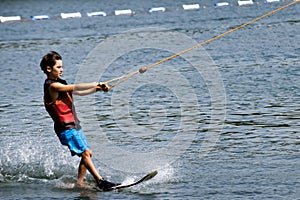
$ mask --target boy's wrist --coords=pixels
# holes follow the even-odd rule
[[[96,92],[99,91],[101,91],[102,90],[101,86],[101,82],[96,82]]]

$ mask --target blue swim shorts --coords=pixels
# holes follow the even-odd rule
[[[75,128],[73,129],[67,130],[59,134],[59,139],[62,145],[68,146],[69,150],[71,151],[71,155],[74,156],[74,155],[81,156],[81,155],[85,150],[90,148],[86,137],[84,133],[80,128],[80,130],[76,130]]]

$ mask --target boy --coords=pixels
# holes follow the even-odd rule
[[[87,170],[90,172],[96,181],[97,187],[101,190],[105,190],[117,184],[112,183],[107,181],[102,178],[96,169],[91,159],[92,153],[86,138],[82,130],[74,108],[72,94],[77,95],[88,95],[101,90],[107,93],[108,89],[107,84],[94,82],[68,85],[66,81],[61,78],[63,70],[62,58],[56,51],[51,51],[43,57],[40,63],[41,68],[47,76],[44,85],[44,104],[47,111],[53,120],[54,122],[54,129],[62,145],[66,145],[71,152],[72,156],[76,155],[82,158],[81,159],[78,170],[78,179],[76,185],[80,187],[84,187],[84,180]]]

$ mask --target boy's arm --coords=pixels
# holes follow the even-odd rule
[[[76,95],[85,95],[93,93],[100,90],[107,92],[108,91],[108,87],[107,84],[97,82],[87,83],[83,83],[66,85],[59,83],[56,82],[56,83],[51,84],[50,89],[51,91],[56,92],[71,92]]]
[[[82,96],[94,93],[99,90],[96,88],[89,88],[91,89],[79,90],[74,90],[72,93],[76,95]]]

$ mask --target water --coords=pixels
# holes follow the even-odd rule
[[[298,4],[204,46],[200,55],[191,53],[191,63],[180,57],[160,65],[118,86],[108,94],[99,93],[85,98],[76,98],[79,114],[85,132],[92,146],[96,166],[103,175],[111,180],[124,181],[136,178],[154,168],[159,170],[157,177],[145,184],[121,191],[103,193],[70,188],[75,181],[79,159],[71,156],[67,149],[61,146],[52,129],[52,123],[44,109],[42,100],[42,86],[45,76],[39,68],[40,58],[51,49],[62,53],[64,65],[64,77],[69,83],[76,82],[81,74],[87,73],[82,65],[97,45],[130,37],[149,43],[147,36],[153,36],[148,27],[164,28],[156,33],[158,38],[177,33],[200,42],[210,38],[288,3],[289,1],[265,5],[261,0],[253,6],[239,7],[234,0],[231,7],[214,8],[211,1],[200,1],[201,9],[197,11],[185,11],[181,9],[181,4],[191,4],[195,1],[115,1],[78,2],[64,1],[51,2],[43,1],[0,1],[2,16],[21,15],[24,21],[0,24],[1,72],[1,90],[0,191],[2,199],[98,199],[102,198],[117,199],[300,199],[299,104],[300,100],[299,63],[300,48],[299,43],[299,8]],[[93,64],[100,65],[113,55],[117,57],[104,71],[102,79],[106,80],[170,56],[173,52],[161,49],[138,49],[119,57],[115,48],[107,46],[100,55],[101,60]],[[183,43],[185,37],[171,41],[171,37],[154,44],[174,48],[191,47],[194,43]],[[60,12],[82,12],[82,19],[59,19]],[[132,16],[113,16],[113,10],[130,8],[137,13]],[[108,17],[86,17],[85,12],[106,10]],[[52,19],[43,21],[30,21],[30,15],[48,14]],[[148,14],[146,9],[165,5],[167,12]],[[193,64],[198,61],[202,64],[200,75]],[[128,41],[121,40],[120,48],[125,49]],[[100,72],[87,74],[101,79]],[[128,105],[129,115],[120,109]],[[87,182],[92,183],[92,177],[87,175]],[[134,33],[119,36],[128,30]],[[122,113],[116,116],[113,112]]]

